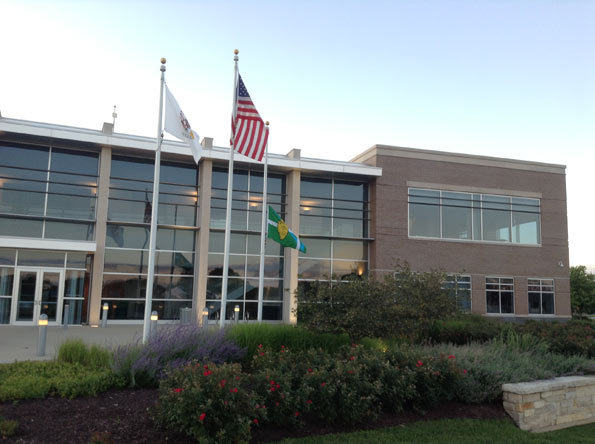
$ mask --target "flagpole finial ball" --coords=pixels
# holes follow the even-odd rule
[[[166,58],[161,58],[160,60],[162,64],[165,64],[166,62]]]
[[[238,55],[239,54],[239,50],[235,49],[234,52],[235,55]]]
[[[267,126],[269,126],[269,121],[266,121],[265,124]]]

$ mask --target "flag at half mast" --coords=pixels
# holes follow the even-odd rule
[[[270,205],[268,208],[268,224],[267,237],[279,243],[284,246],[296,249],[306,254],[306,247],[300,240],[287,226],[284,221],[274,210]]]
[[[261,162],[264,154],[268,138],[268,129],[259,114],[244,84],[240,75],[238,73],[238,85],[235,97],[235,122],[232,117],[232,138],[230,142],[234,150],[243,155]]]

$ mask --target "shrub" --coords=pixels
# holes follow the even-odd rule
[[[570,287],[571,301],[573,316],[579,317],[590,314],[595,314],[595,274],[587,272],[586,267],[584,266],[574,266],[570,268]]]
[[[350,343],[347,335],[325,334],[320,334],[298,326],[265,324],[266,323],[260,323],[256,324],[241,324],[231,327],[228,332],[228,337],[239,346],[246,348],[246,356],[251,357],[255,354],[260,346],[268,347],[277,350],[283,345],[294,351],[308,350],[314,348],[320,348],[329,351],[336,351],[341,347]]]
[[[258,400],[250,387],[249,377],[241,371],[240,364],[223,364],[219,366],[215,364],[188,363],[183,366],[168,373],[168,377],[162,380],[159,389],[159,400],[153,412],[154,420],[162,426],[171,430],[181,431],[203,442],[248,442],[251,426],[258,424],[266,419],[266,409],[260,408]]]
[[[550,322],[528,321],[524,324],[517,327],[517,330],[522,333],[530,334],[546,342],[551,352],[567,355],[581,355],[586,357],[595,358],[595,322],[584,320],[572,320],[566,323]]]
[[[438,272],[414,273],[406,266],[399,266],[395,272],[387,274],[382,282],[370,277],[357,278],[344,282],[315,282],[303,290],[303,294],[296,292],[298,303],[296,311],[299,322],[318,332],[347,334],[353,343],[365,337],[384,337],[389,332],[398,336],[405,336],[413,340],[426,337],[436,320],[449,318],[456,313],[456,302],[448,292],[442,289],[444,274]]]
[[[428,339],[432,342],[445,343],[449,343],[461,345],[473,342],[486,342],[497,337],[506,325],[497,319],[491,319],[480,315],[472,314],[461,314],[457,318],[450,320],[440,320],[435,323],[429,331]]]
[[[470,403],[492,401],[501,398],[501,386],[505,383],[525,382],[570,374],[578,374],[582,372],[592,364],[589,360],[576,356],[569,357],[545,351],[543,345],[531,349],[528,343],[523,343],[523,339],[515,339],[517,346],[508,345],[504,340],[498,340],[482,345],[474,343],[462,346],[444,345],[427,346],[418,348],[419,352],[436,358],[447,354],[456,356],[455,360],[458,368],[462,370],[461,378],[451,380],[448,385],[454,394],[456,399]]]
[[[137,343],[119,347],[115,350],[113,360],[113,369],[116,374],[126,380],[131,387],[138,386],[156,386],[167,368],[174,369],[193,361],[204,362],[208,361],[219,364],[226,362],[236,361],[242,358],[244,351],[227,338],[225,332],[220,330],[212,331],[207,331],[194,325],[178,325],[174,326],[163,326],[149,338],[146,344]]]
[[[99,369],[92,369],[77,363],[71,363],[56,361],[26,361],[0,365],[0,401],[40,398],[54,395],[71,398],[79,396],[91,396],[118,385],[118,381],[109,368]]]
[[[73,363],[77,363],[81,365],[99,369],[102,368],[109,368],[113,354],[107,349],[95,345],[89,346],[79,339],[70,339],[63,342],[60,346],[58,353],[57,360],[62,362]]]
[[[9,437],[13,436],[18,426],[18,421],[4,419],[3,417],[0,417],[0,438],[5,439]]]

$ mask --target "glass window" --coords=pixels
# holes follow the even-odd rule
[[[39,220],[23,219],[3,217],[0,217],[0,235],[6,236],[35,237],[42,238],[43,221]]]
[[[448,274],[445,282],[443,283],[442,288],[449,291],[455,299],[459,310],[465,312],[471,312],[471,276],[454,274]]]
[[[413,189],[409,189],[409,236],[432,237],[440,237],[440,191]]]
[[[84,175],[97,176],[98,172],[98,154],[96,153],[78,151],[76,152],[53,148],[52,152],[50,170],[55,171],[71,173],[79,175]]]
[[[510,213],[510,198],[506,197],[489,195],[483,195],[482,200],[483,236],[483,240],[494,241],[510,242],[510,226],[511,222]]]
[[[16,250],[12,249],[0,248],[0,265],[15,265]]]
[[[13,291],[14,273],[14,268],[10,267],[0,267],[0,296],[12,296]]]
[[[95,223],[83,223],[48,221],[46,221],[44,238],[49,239],[62,239],[77,240],[90,241],[94,240],[94,233]]]
[[[528,296],[529,314],[533,314],[554,315],[554,283],[553,279],[528,279]]]
[[[512,242],[526,244],[540,244],[540,203],[538,199],[512,198]]]
[[[466,193],[442,192],[442,238],[465,239],[472,239],[472,222],[471,195]]]
[[[487,311],[488,313],[509,314],[514,314],[514,284],[512,278],[490,277],[486,277],[486,297]]]
[[[5,166],[12,166],[30,169],[47,170],[49,161],[49,149],[46,147],[39,147],[16,144],[2,143],[0,148],[2,151],[2,156],[0,163]]]
[[[64,268],[65,262],[65,253],[63,252],[44,250],[19,250],[17,266],[55,267]]]

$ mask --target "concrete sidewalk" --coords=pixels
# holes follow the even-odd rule
[[[142,337],[143,325],[111,325],[106,328],[94,328],[87,326],[70,326],[66,331],[60,326],[48,327],[46,349],[46,356],[42,358],[36,356],[37,350],[38,327],[30,326],[0,326],[0,363],[10,363],[16,361],[50,359],[54,358],[61,343],[68,339],[81,339],[88,344],[95,344],[111,348],[116,346],[133,342]]]

